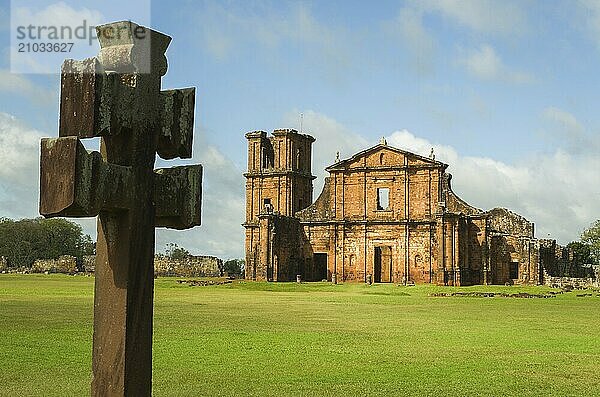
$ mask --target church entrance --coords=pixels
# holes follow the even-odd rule
[[[374,254],[374,282],[379,283],[392,283],[392,262],[391,247],[387,246],[376,246]]]
[[[328,263],[327,253],[314,253],[313,257],[314,267],[314,281],[327,280],[327,261]]]

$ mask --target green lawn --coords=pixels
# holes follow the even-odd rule
[[[391,285],[332,285],[323,283],[293,284],[239,283],[219,286],[193,287],[178,284],[175,279],[156,279],[153,396],[405,396],[600,396],[600,296],[578,297],[579,290],[548,299],[453,297],[428,297],[432,292],[450,292],[455,289],[432,286],[402,287]],[[0,275],[0,396],[84,396],[90,393],[93,277],[54,275]],[[547,292],[546,288],[488,287],[460,288],[464,291]]]

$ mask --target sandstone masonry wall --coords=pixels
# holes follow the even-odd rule
[[[213,256],[191,256],[181,260],[173,260],[163,256],[157,255],[154,261],[155,275],[160,276],[202,277],[218,277],[223,275],[223,263],[221,259]]]
[[[78,272],[77,262],[77,258],[72,256],[64,255],[56,259],[40,259],[36,260],[32,266],[31,271],[34,273],[42,273],[46,272],[51,273],[63,273],[72,274]]]

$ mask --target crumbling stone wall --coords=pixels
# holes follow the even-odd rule
[[[8,261],[6,257],[2,256],[0,256],[0,272],[6,272],[8,269]]]
[[[180,260],[174,260],[161,255],[156,255],[154,261],[155,274],[158,276],[170,276],[193,277],[218,277],[223,275],[223,263],[221,259],[213,256],[190,256]]]
[[[486,212],[488,222],[488,226],[491,232],[520,237],[534,238],[534,224],[523,217],[511,211],[504,208],[495,208]]]
[[[154,262],[155,275],[160,276],[198,277],[219,277],[223,275],[223,261],[217,257],[211,256],[189,256],[180,260],[174,260],[159,254],[155,255]],[[84,256],[82,261],[81,270],[88,273],[93,273],[95,269],[94,270],[95,255]]]
[[[562,288],[567,286],[571,286],[575,288],[596,288],[600,287],[600,273],[594,271],[594,277],[556,277],[549,275],[545,270],[543,273],[544,285],[549,286],[555,288]]]
[[[84,255],[82,261],[81,269],[83,272],[90,273],[94,273],[95,269],[95,255]]]
[[[594,276],[594,270],[591,268],[581,268],[576,265],[574,259],[574,253],[572,249],[557,244],[556,240],[544,239],[540,241],[540,264],[543,268],[545,273],[550,277],[570,277],[589,278]]]
[[[502,208],[495,208],[484,213],[486,221],[486,231],[488,235],[488,267],[486,276],[492,284],[531,284],[535,285],[541,283],[541,277],[539,263],[539,243],[534,237],[534,224],[523,217],[509,210]]]
[[[30,270],[34,273],[60,273],[73,274],[78,271],[77,258],[72,256],[67,255],[63,255],[56,259],[39,259],[34,262]]]

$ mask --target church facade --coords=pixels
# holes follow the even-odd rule
[[[254,280],[293,281],[299,275],[305,281],[366,282],[411,284],[433,283],[443,285],[503,284],[507,283],[535,285],[541,283],[540,256],[540,243],[534,236],[534,224],[517,214],[502,208],[483,211],[464,202],[452,191],[450,174],[445,171],[448,165],[436,160],[433,155],[426,157],[390,146],[384,141],[347,159],[337,161],[326,169],[329,175],[317,200],[312,202],[312,189],[311,151],[314,138],[291,129],[280,129],[269,136],[263,131],[248,132],[248,169],[246,179],[246,278]]]

